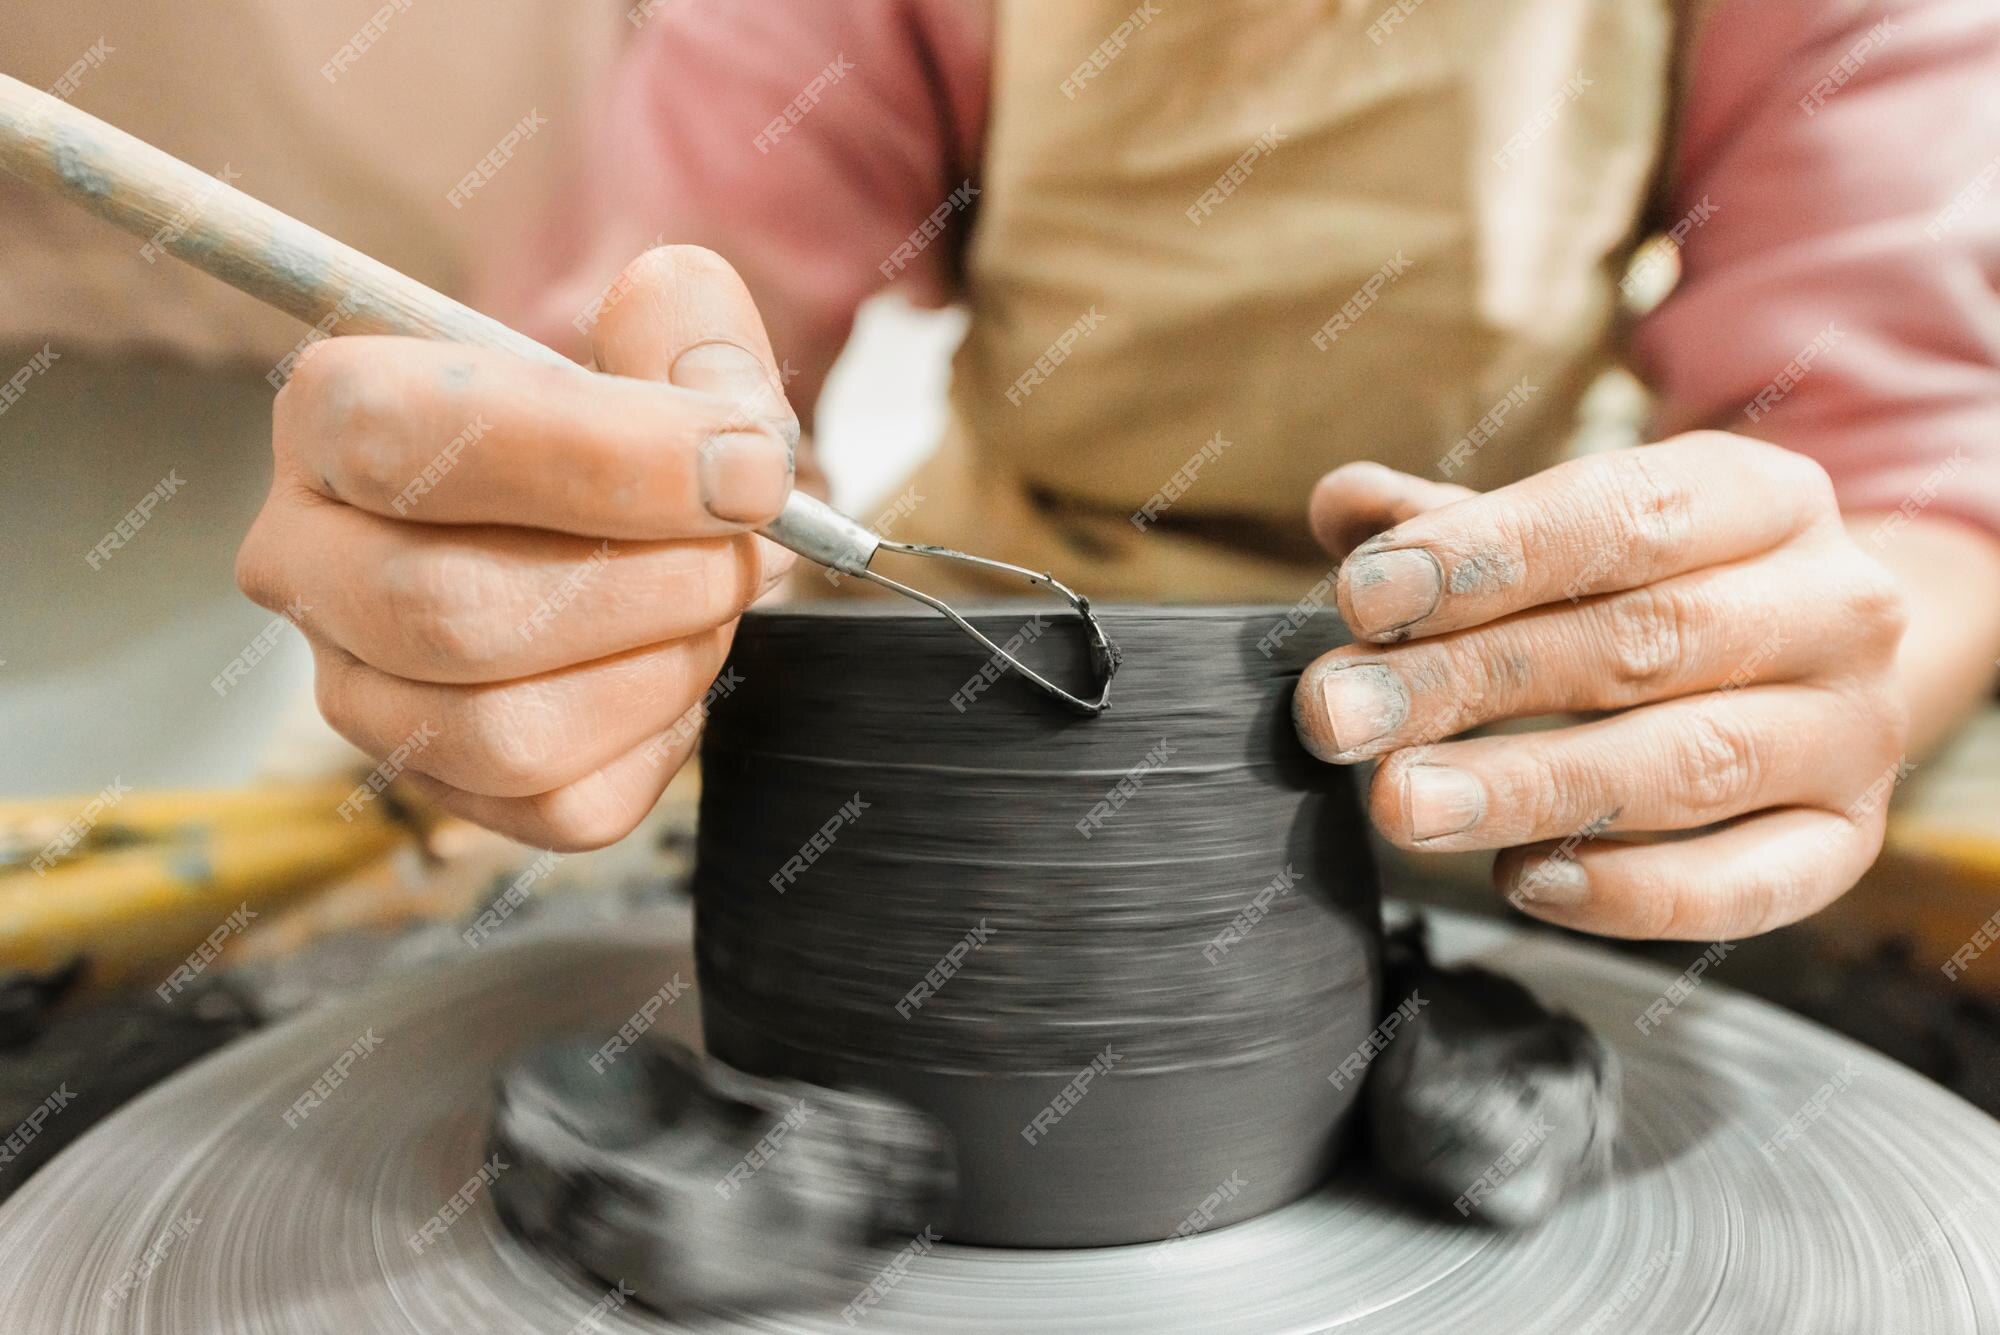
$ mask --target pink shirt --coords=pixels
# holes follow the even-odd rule
[[[1657,392],[1659,434],[1711,426],[1769,439],[1820,460],[1849,510],[1918,510],[2000,530],[2000,137],[1991,114],[2000,89],[2000,8],[1990,0],[1723,0],[1699,39],[1671,181],[1670,219],[1702,218],[1684,233],[1681,283],[1633,332],[1631,360]],[[862,301],[887,283],[877,266],[968,176],[977,181],[991,77],[991,8],[974,0],[684,1],[659,9],[625,54],[567,203],[495,304],[534,333],[572,351],[584,346],[578,318],[632,255],[661,239],[710,245],[735,263],[765,312],[776,349],[797,373],[791,397],[807,417]],[[915,301],[934,305],[955,296],[966,223],[958,219],[896,279]],[[851,63],[837,89],[766,153],[753,146],[770,119],[838,55]],[[1795,358],[1815,362],[1807,375],[1778,379]],[[1817,360],[1806,350],[1839,343],[1842,356]]]

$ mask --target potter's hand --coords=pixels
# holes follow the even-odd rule
[[[1847,537],[1826,474],[1802,455],[1723,433],[1693,433],[1655,445],[1578,459],[1483,496],[1372,465],[1349,465],[1322,479],[1311,502],[1315,532],[1340,556],[1337,605],[1360,642],[1326,655],[1304,673],[1294,708],[1301,737],[1317,756],[1340,764],[1381,757],[1370,795],[1371,819],[1390,841],[1413,850],[1498,849],[1496,884],[1521,909],[1564,926],[1616,936],[1719,939],[1753,934],[1802,918],[1846,891],[1875,857],[1903,753],[1906,714],[1892,671],[1906,615],[1895,583]],[[1443,742],[1480,723],[1567,711],[1616,711],[1560,730]],[[1631,842],[1618,836],[1704,829],[1667,842]]]
[[[400,338],[339,338],[313,347],[275,403],[273,488],[238,557],[238,583],[255,602],[292,615],[312,644],[320,709],[334,729],[375,757],[396,757],[414,783],[450,810],[541,848],[594,848],[623,836],[642,818],[696,745],[702,696],[721,667],[737,616],[790,566],[792,555],[749,531],[777,516],[791,487],[796,420],[784,401],[761,320],[734,271],[709,252],[678,246],[651,252],[629,267],[594,334],[600,377],[529,364],[500,353]]]

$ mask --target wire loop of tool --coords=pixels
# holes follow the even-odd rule
[[[897,592],[941,613],[1016,673],[1074,711],[1092,717],[1108,710],[1111,682],[1122,655],[1090,608],[1089,600],[1049,574],[994,559],[976,556],[931,544],[912,544],[879,537],[876,544],[904,554],[954,561],[1015,575],[1056,592],[1079,614],[1089,640],[1089,652],[1097,688],[1095,697],[1087,700],[1057,685],[992,640],[943,600],[870,569],[865,562],[849,573]]]
[[[762,533],[828,568],[881,585],[941,613],[1019,675],[1080,715],[1096,716],[1109,708],[1109,689],[1121,655],[1084,598],[1048,573],[931,544],[907,543],[889,539],[801,492],[794,492],[782,512]],[[947,560],[1019,577],[1060,594],[1079,615],[1087,633],[1097,695],[1087,700],[1055,684],[988,637],[943,600],[870,569],[875,556],[884,548],[907,555]]]

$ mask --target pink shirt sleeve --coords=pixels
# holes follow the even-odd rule
[[[920,304],[936,304],[955,296],[959,248],[971,225],[989,87],[990,6],[963,0],[758,0],[673,0],[647,17],[614,73],[572,188],[535,236],[489,277],[481,304],[572,355],[586,355],[590,306],[635,254],[661,243],[693,243],[714,249],[737,268],[764,314],[776,354],[789,365],[789,394],[805,422],[864,298],[896,281]],[[933,245],[919,228],[945,205],[951,206]]]
[[[1921,509],[2000,531],[2000,136],[1991,113],[2000,90],[2000,7],[1991,0],[1875,0],[1838,6],[1815,0],[1723,0],[1700,41],[1674,167],[1671,213],[1686,222],[1680,286],[1635,331],[1635,362],[1660,395],[1660,434],[1707,426],[1764,438],[1814,457],[1828,469],[1846,510]]]

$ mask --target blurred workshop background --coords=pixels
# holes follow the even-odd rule
[[[648,824],[614,849],[555,860],[429,810],[394,786],[350,821],[337,810],[371,766],[318,720],[308,653],[295,628],[242,598],[231,575],[235,550],[269,486],[270,370],[299,343],[299,327],[70,208],[0,179],[0,368],[42,365],[0,408],[0,521],[7,557],[0,660],[0,1126],[67,1070],[89,1069],[84,1107],[0,1171],[0,1194],[122,1098],[213,1045],[390,968],[476,947],[466,925],[518,888],[504,931],[544,918],[670,904],[686,868],[697,775],[683,774]],[[395,40],[308,97],[297,81],[380,7],[372,2],[275,7],[252,0],[187,7],[139,24],[119,0],[0,1],[8,35],[0,68],[123,127],[454,295],[468,295],[478,254],[510,243],[582,134],[584,99],[628,29],[626,3],[513,4],[508,22],[466,28],[444,6],[394,5]],[[2000,1113],[2000,968],[1947,981],[1936,967],[2000,909],[2000,709],[1991,709],[1898,788],[1886,853],[1860,887],[1814,919],[1741,946],[1725,977],[1860,1038]],[[874,300],[834,374],[816,428],[836,504],[868,517],[941,435],[949,357],[964,326],[959,313],[916,311],[893,297]],[[1392,895],[1499,916],[1484,854],[1385,860]],[[549,123],[469,207],[453,208],[433,182],[477,155],[531,104]],[[1592,394],[1597,444],[1629,444],[1646,409],[1638,383],[1618,374]],[[1657,300],[1673,274],[1656,252],[1634,300]],[[1670,962],[1700,955],[1699,945],[1628,947]]]

